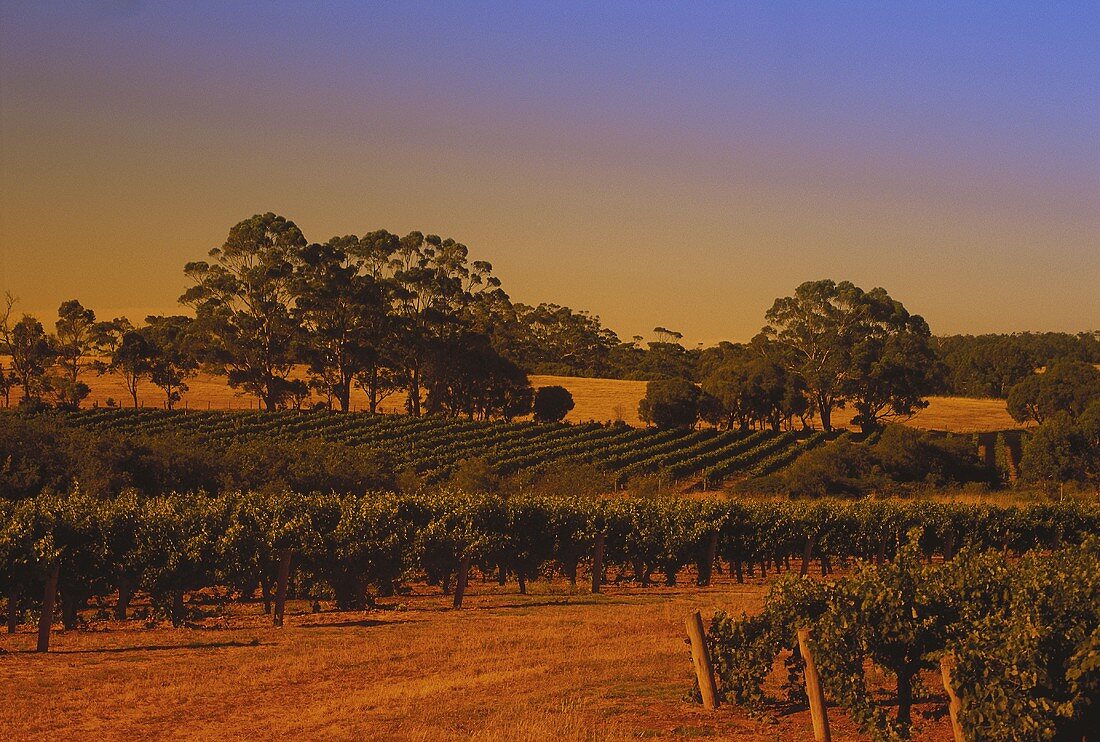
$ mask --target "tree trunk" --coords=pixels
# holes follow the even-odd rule
[[[73,595],[71,589],[60,590],[61,604],[62,622],[64,630],[75,630],[77,625],[79,601],[77,597]]]
[[[420,383],[419,370],[414,367],[410,373],[409,379],[408,402],[410,415],[414,417],[421,417]]]
[[[717,549],[718,533],[716,532],[710,534],[705,551],[702,563],[700,563],[697,578],[697,584],[700,586],[709,586],[711,582],[716,554]]]
[[[523,595],[527,595],[527,584],[525,576],[521,572],[518,575],[519,594]]]
[[[897,679],[897,694],[898,704],[897,719],[898,723],[904,730],[908,730],[911,725],[911,709],[913,697],[912,690],[912,684],[915,673],[907,668],[899,673]]]
[[[178,628],[184,624],[186,619],[186,610],[184,600],[184,591],[181,589],[173,592],[172,596],[171,615],[171,621],[173,626]]]
[[[470,561],[469,557],[464,557],[460,563],[456,581],[455,591],[453,601],[453,606],[456,610],[461,608],[465,591],[467,585],[470,566]]]
[[[733,560],[732,563],[733,570],[738,584],[744,584],[744,577],[742,569],[742,564],[740,560]]]
[[[573,559],[564,564],[564,571],[569,580],[571,588],[575,590],[577,581],[578,565],[578,559]]]
[[[371,415],[376,414],[378,405],[378,369],[376,365],[371,368],[368,386],[369,410]]]
[[[811,536],[806,538],[804,545],[801,565],[800,570],[800,576],[806,576],[808,573],[809,565],[815,543],[815,538]]]
[[[284,623],[285,606],[293,551],[289,549],[285,549],[280,552],[280,559],[278,569],[273,618],[273,626],[282,627]]]
[[[20,622],[19,607],[19,594],[15,585],[9,585],[7,597],[8,602],[7,619],[7,633],[12,634],[16,633]]]
[[[40,653],[48,652],[50,639],[50,635],[53,619],[53,615],[60,569],[60,559],[55,559],[50,568],[45,584],[39,621],[37,647],[36,651]]]
[[[128,606],[132,598],[134,591],[132,581],[128,578],[120,578],[119,583],[118,598],[114,612],[115,619],[119,621],[125,621],[127,617]]]
[[[265,615],[271,615],[272,611],[272,598],[270,581],[265,573],[259,578],[264,612]]]
[[[498,565],[498,572],[497,577],[498,585],[503,587],[506,584],[507,570],[504,564],[502,563]]]
[[[600,533],[596,535],[593,551],[593,558],[591,582],[591,593],[600,593],[602,581],[605,546],[606,539],[605,534]]]
[[[831,418],[832,406],[831,402],[827,401],[823,396],[819,395],[818,398],[819,414],[823,429],[826,432],[832,432]]]

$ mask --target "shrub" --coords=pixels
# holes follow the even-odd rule
[[[699,411],[700,390],[697,386],[684,379],[651,380],[647,385],[646,395],[639,404],[639,415],[642,420],[661,428],[688,427],[694,425],[698,419]]]
[[[571,393],[562,386],[546,386],[538,389],[535,393],[533,405],[534,418],[537,423],[560,422],[575,405]]]

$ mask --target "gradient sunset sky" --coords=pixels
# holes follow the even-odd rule
[[[625,339],[661,324],[681,331],[691,343],[749,339],[773,300],[806,280],[827,277],[886,288],[940,333],[1030,330],[1086,331],[1100,327],[1100,4],[1094,2],[748,3],[478,3],[4,2],[0,3],[0,285],[52,326],[58,302],[76,297],[105,317],[179,311],[175,301],[186,286],[181,267],[221,243],[233,222],[272,210],[296,221],[311,241],[380,228],[402,233],[415,229],[456,238],[493,263],[514,301],[552,301],[593,311]]]

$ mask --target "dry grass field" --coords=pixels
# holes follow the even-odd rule
[[[585,740],[713,738],[747,740],[812,740],[807,711],[777,709],[772,719],[752,719],[738,707],[724,706],[712,714],[683,699],[694,678],[683,632],[683,618],[694,608],[755,611],[766,589],[761,581],[741,586],[722,580],[714,587],[607,588],[607,594],[570,593],[565,583],[536,582],[526,597],[492,583],[473,582],[464,609],[454,612],[435,589],[417,585],[412,595],[388,600],[385,609],[352,613],[310,613],[306,602],[291,602],[286,629],[271,629],[258,606],[232,607],[232,615],[211,615],[186,629],[148,628],[140,621],[121,623],[92,620],[88,631],[56,632],[49,656],[35,655],[29,626],[16,636],[0,635],[0,670],[5,680],[5,703],[0,706],[0,736],[7,739],[280,738],[402,740]],[[849,720],[836,708],[830,711],[834,740],[858,739]],[[927,722],[919,739],[951,740],[947,722]],[[926,685],[937,698],[942,692],[930,675]],[[777,694],[782,666],[769,681]]]
[[[530,379],[534,387],[559,385],[568,389],[574,397],[575,407],[566,419],[573,422],[622,420],[632,425],[641,425],[637,410],[639,401],[645,396],[646,381],[532,375]],[[959,432],[977,432],[1010,429],[1020,426],[1009,416],[1003,400],[993,399],[951,397],[929,397],[930,405],[906,423],[921,428]],[[191,390],[184,396],[186,406],[201,409],[248,409],[257,405],[254,398],[240,395],[226,384],[224,377],[201,374],[188,381]],[[105,404],[110,399],[127,407],[132,403],[120,377],[113,375],[96,375],[94,371],[87,371],[82,378],[92,389],[86,404]],[[160,390],[146,382],[139,391],[140,403],[146,406],[163,406]],[[404,394],[395,394],[384,401],[381,407],[383,412],[401,412],[404,408]],[[852,410],[835,410],[833,423],[838,427],[850,427]],[[359,411],[368,404],[365,396],[358,388],[352,394],[352,406]],[[17,389],[12,400],[19,396]]]

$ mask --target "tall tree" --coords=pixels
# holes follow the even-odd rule
[[[377,230],[362,236],[352,252],[360,263],[362,273],[374,281],[382,295],[383,311],[368,316],[377,324],[367,326],[374,343],[375,353],[365,355],[363,369],[355,376],[355,382],[366,394],[370,414],[377,414],[381,401],[404,388],[405,374],[404,369],[399,361],[403,326],[394,311],[397,290],[391,274],[394,264],[394,256],[400,246],[400,239],[386,230]]]
[[[911,315],[881,287],[867,292],[848,281],[837,283],[829,279],[802,283],[793,296],[777,299],[766,315],[767,324],[753,342],[769,357],[804,380],[825,431],[832,431],[832,411],[850,401],[857,406],[858,423],[866,430],[878,426],[883,416],[910,415],[922,406],[921,397],[934,389],[935,376],[927,324],[918,315]]]
[[[17,298],[8,293],[5,298],[5,308],[0,317],[0,338],[3,342],[3,351],[11,357],[11,375],[22,389],[24,403],[40,402],[43,395],[51,389],[48,371],[53,364],[57,354],[53,340],[48,336],[41,322],[26,313],[18,322],[12,323],[11,316]]]
[[[135,408],[139,406],[139,387],[142,379],[150,376],[152,349],[144,334],[133,326],[126,318],[118,318],[106,325],[104,334],[106,338],[105,349],[109,354],[108,360],[97,362],[96,367],[100,374],[112,373],[121,377]]]
[[[360,241],[356,236],[336,237],[324,245],[312,244],[299,251],[296,269],[296,284],[297,303],[293,313],[303,328],[301,347],[302,355],[322,392],[336,399],[342,411],[349,411],[352,381],[378,364],[386,328],[386,310],[382,287],[369,272],[363,272],[363,259],[355,257]]]
[[[425,386],[424,374],[435,348],[470,330],[474,313],[471,308],[491,295],[498,300],[503,292],[497,293],[501,281],[492,275],[492,266],[487,261],[468,261],[468,248],[452,239],[412,232],[399,240],[389,264],[393,291],[395,314],[398,320],[399,340],[396,346],[406,375],[407,405],[410,415],[419,416],[423,411]]]
[[[148,354],[149,375],[153,384],[161,389],[165,396],[165,407],[172,410],[188,390],[187,380],[196,375],[199,364],[194,347],[197,341],[193,332],[195,321],[187,316],[150,316],[146,318],[147,325],[141,331]]]
[[[880,428],[884,421],[894,418],[906,418],[929,405],[924,398],[939,387],[944,374],[931,342],[931,332],[925,320],[918,315],[910,315],[901,303],[890,298],[884,289],[876,288],[867,294],[868,317],[850,355],[852,370],[843,388],[856,413],[852,420],[865,432]]]
[[[661,428],[684,427],[693,427],[698,420],[699,410],[700,390],[695,384],[683,379],[651,380],[647,385],[646,395],[639,404],[639,415],[642,420]]]
[[[1011,388],[1007,398],[1008,412],[1019,422],[1033,421],[1041,423],[1059,413],[1064,413],[1073,418],[1078,418],[1093,401],[1100,398],[1100,370],[1088,363],[1062,360],[1041,373],[1033,373]]]
[[[265,213],[240,222],[231,229],[223,246],[209,251],[214,263],[203,261],[186,264],[184,273],[196,283],[180,298],[181,302],[194,308],[198,325],[206,342],[203,359],[214,368],[227,374],[230,385],[257,396],[266,409],[274,410],[283,404],[295,386],[290,379],[294,361],[294,343],[300,329],[292,312],[296,282],[294,269],[300,251],[307,243],[302,233],[294,223],[272,213]]]
[[[88,385],[80,381],[80,372],[89,365],[89,357],[104,349],[109,330],[109,324],[97,322],[94,311],[85,307],[76,299],[63,302],[58,308],[58,318],[55,324],[57,358],[63,373],[57,385],[58,403],[71,407],[79,407],[80,403],[90,392]]]

